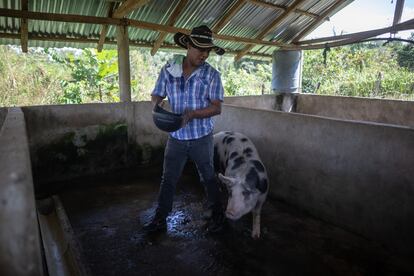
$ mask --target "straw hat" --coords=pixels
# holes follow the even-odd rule
[[[212,32],[207,26],[203,25],[201,26],[193,28],[190,35],[186,35],[186,34],[179,32],[174,35],[174,41],[181,47],[187,49],[187,41],[194,47],[202,50],[209,49],[214,50],[217,55],[222,55],[226,52],[223,48],[216,46],[213,42]]]

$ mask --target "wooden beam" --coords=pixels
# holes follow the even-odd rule
[[[414,19],[409,20],[390,27],[373,30],[340,36],[332,37],[324,39],[318,39],[319,43],[315,44],[303,45],[298,45],[295,49],[309,50],[318,49],[322,49],[326,47],[336,47],[354,43],[380,35],[387,33],[414,29]],[[333,39],[336,38],[336,40]]]
[[[338,36],[334,36],[321,38],[302,41],[297,42],[296,45],[300,45],[298,46],[313,44],[329,42],[343,40],[353,38],[359,38],[361,37],[366,38],[373,37],[379,35],[396,31],[401,31],[414,29],[414,19],[411,19],[393,26],[384,28],[371,30],[367,31],[348,34]]]
[[[281,10],[285,11],[288,7],[283,5],[270,3],[271,2],[265,2],[261,0],[247,0],[252,4],[253,4],[276,10]],[[295,9],[294,12],[297,13],[317,19],[319,15],[314,13],[309,12],[304,10],[299,9]]]
[[[128,0],[124,2],[119,7],[113,14],[113,17],[116,18],[122,18],[131,12],[140,7],[148,3],[150,1],[148,0]]]
[[[192,31],[191,30],[170,26],[166,26],[154,23],[128,19],[121,19],[79,15],[67,14],[58,14],[35,12],[25,12],[18,10],[0,8],[0,17],[27,18],[27,19],[51,21],[68,22],[78,23],[97,24],[120,25],[127,25],[138,28],[155,31],[161,31],[171,33],[181,32],[188,34]],[[266,45],[270,46],[281,47],[289,46],[287,44],[276,42],[232,36],[227,35],[213,34],[213,38],[227,41],[240,42],[250,44]]]
[[[235,16],[239,10],[243,7],[247,0],[237,0],[233,5],[228,11],[225,15],[223,15],[221,19],[212,29],[213,33],[219,33],[225,25],[229,22],[231,18]]]
[[[268,33],[274,29],[287,17],[301,4],[306,0],[295,0],[287,9],[270,24],[261,32],[259,34],[256,38],[257,39],[262,40]],[[237,54],[235,58],[236,61],[240,60],[240,59],[256,45],[248,45]]]
[[[109,26],[106,24],[104,25],[102,25],[101,33],[100,34],[100,38],[97,47],[97,51],[100,52],[102,51],[105,40]],[[114,7],[115,3],[114,2],[110,2],[112,3],[109,3],[108,8],[107,17],[112,17]]]
[[[401,19],[402,14],[404,6],[404,0],[397,0],[397,1],[394,14],[393,25],[395,25],[399,23]]]
[[[69,37],[62,35],[41,35],[37,34],[29,33],[29,39],[39,41],[54,41],[58,42],[79,43],[83,43],[94,44],[98,43],[99,39],[94,39],[83,37]],[[143,43],[135,41],[130,40],[129,43],[130,46],[144,48],[153,48],[153,44],[147,43]],[[0,38],[13,39],[19,39],[21,34],[0,33]],[[184,49],[180,47],[175,45],[164,44],[159,48],[163,49],[167,49],[180,50],[184,51]],[[256,53],[247,53],[246,55],[255,57],[266,58],[270,58],[273,56],[264,54]],[[113,45],[117,45],[117,41],[113,40],[106,39],[105,44]],[[226,51],[226,54],[236,54],[236,51]]]
[[[129,47],[128,30],[128,26],[117,26],[117,39],[118,61],[119,87],[120,93],[120,98],[121,102],[131,102],[131,85],[130,74]]]
[[[27,53],[28,51],[28,19],[24,18],[21,18],[20,23],[21,21],[21,31],[20,29],[21,36],[20,41],[21,39],[21,44],[22,52]],[[21,0],[21,10],[24,11],[28,11],[28,0]]]
[[[333,13],[335,10],[347,0],[337,0],[333,5],[324,12],[322,13],[318,19],[313,22],[307,27],[297,35],[295,37],[293,40],[293,43],[295,43],[307,35],[320,25],[320,23]]]
[[[103,46],[105,42],[105,40],[109,27],[108,25],[102,25],[100,36],[97,46],[97,50],[98,52],[102,52]]]
[[[180,0],[180,2],[179,2],[170,16],[167,22],[168,27],[169,26],[173,26],[179,16],[181,12],[187,4],[188,0]],[[160,47],[162,43],[167,35],[167,33],[165,32],[160,32],[159,36],[155,42],[153,47],[151,50],[151,55],[154,56]]]
[[[125,20],[110,18],[91,16],[68,14],[47,13],[37,12],[23,11],[10,9],[6,9],[0,8],[0,17],[23,18],[35,20],[55,21],[62,22],[82,23],[91,24],[101,24],[120,25],[125,25]]]

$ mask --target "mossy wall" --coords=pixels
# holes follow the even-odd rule
[[[37,195],[51,193],[58,187],[58,183],[76,178],[101,174],[105,174],[124,169],[130,169],[140,174],[148,174],[161,171],[164,148],[163,140],[158,137],[163,135],[152,126],[152,120],[147,120],[141,124],[138,118],[149,115],[139,115],[143,113],[151,113],[149,108],[142,109],[140,103],[121,104],[104,104],[28,107],[24,108],[27,123],[33,176]]]
[[[46,189],[50,189],[50,183],[88,175],[104,174],[112,171],[129,168],[133,169],[142,170],[143,174],[149,172],[149,168],[159,167],[162,162],[164,150],[162,146],[156,147],[146,144],[128,143],[128,129],[126,123],[115,123],[117,124],[92,126],[85,128],[72,130],[64,134],[60,137],[44,145],[37,148],[32,159],[33,174],[35,181],[36,191],[41,194]]]

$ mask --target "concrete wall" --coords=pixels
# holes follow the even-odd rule
[[[42,183],[51,183],[72,178],[77,176],[102,173],[112,169],[124,167],[126,163],[127,133],[126,117],[127,109],[127,104],[87,104],[83,105],[64,105],[23,107],[26,118],[33,172],[37,192],[43,189],[38,186]]]
[[[163,146],[167,136],[153,126],[150,102],[139,102],[137,103],[96,104],[72,105],[44,106],[23,107],[26,117],[33,171],[37,192],[42,193],[54,190],[49,184],[70,179],[76,177],[104,173],[133,166],[147,165],[156,160],[162,160]]]
[[[414,162],[414,129],[406,127],[332,119],[316,116],[224,105],[222,115],[216,117],[216,131],[225,130],[241,131],[253,139],[269,172],[271,183],[271,195],[298,207],[318,217],[382,243],[399,253],[414,256],[414,199],[414,171],[411,166]],[[49,146],[66,133],[75,133],[70,138],[70,145],[77,145],[75,163],[80,164],[78,175],[85,173],[81,168],[86,165],[98,168],[101,164],[82,163],[82,145],[79,138],[84,136],[92,141],[95,128],[120,122],[126,124],[128,133],[122,136],[122,143],[139,146],[139,162],[135,163],[138,168],[161,158],[164,145],[167,136],[153,125],[151,114],[151,104],[146,102],[123,104],[105,104],[29,107],[24,109],[26,117],[34,169],[39,161],[39,147]],[[128,156],[136,149],[129,147],[123,152]],[[106,172],[114,167],[105,167]],[[56,150],[57,157],[62,157]]]
[[[265,94],[267,95],[249,96],[241,96],[225,97],[224,99],[224,103],[243,107],[254,108],[259,108],[264,109],[275,110],[276,108],[276,98],[275,94]]]
[[[350,97],[328,96],[305,94],[297,94],[295,112],[305,114],[315,115],[340,119],[360,121],[365,121],[414,127],[414,101],[406,101],[374,99]],[[227,97],[223,100],[227,104],[235,105],[245,107],[273,110],[281,110],[281,100],[275,95],[263,95],[259,96]]]
[[[129,139],[137,144],[143,145],[144,144],[148,144],[155,147],[157,146],[164,145],[168,137],[168,134],[156,128],[153,122],[152,115],[152,102],[135,102],[130,104],[130,114],[128,119]]]
[[[254,141],[268,170],[271,182],[271,196],[297,206],[315,216],[382,243],[400,253],[414,256],[414,173],[414,129],[377,124],[360,123],[292,113],[249,109],[233,106],[224,106],[222,115],[217,118],[216,130],[230,130],[243,132]]]
[[[0,274],[5,275],[43,275],[38,226],[36,216],[32,177],[29,152],[24,115],[20,108],[10,108],[8,114],[0,131],[0,221],[1,228],[0,233]]]
[[[409,126],[414,128],[414,101],[406,101],[390,100],[374,99],[350,97],[327,96],[300,94],[297,101],[296,112],[306,114],[316,115],[350,120],[367,121],[405,126]]]
[[[61,136],[62,133],[66,133],[71,129],[79,129],[96,125],[107,125],[117,123],[126,122],[127,104],[95,104],[73,105],[57,105],[39,106],[23,107],[22,109],[25,115],[27,124],[30,146],[31,150],[37,148],[46,143],[49,143],[57,137]]]

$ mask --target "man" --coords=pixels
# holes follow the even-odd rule
[[[205,25],[193,28],[190,35],[179,33],[175,34],[174,41],[180,46],[188,50],[185,58],[177,59],[163,67],[152,93],[152,102],[155,106],[161,103],[163,99],[167,97],[173,113],[183,113],[183,125],[181,129],[171,133],[168,139],[164,155],[163,172],[158,199],[158,206],[154,218],[145,228],[150,231],[166,230],[166,218],[171,210],[176,185],[187,160],[191,158],[195,163],[199,174],[200,180],[205,186],[209,208],[213,212],[208,225],[209,232],[215,232],[220,230],[224,221],[222,206],[220,202],[219,190],[214,171],[213,159],[214,149],[212,133],[214,125],[212,117],[221,113],[221,103],[223,99],[223,88],[219,72],[206,62],[212,49],[219,55],[224,54],[224,50],[213,44],[211,30]]]

